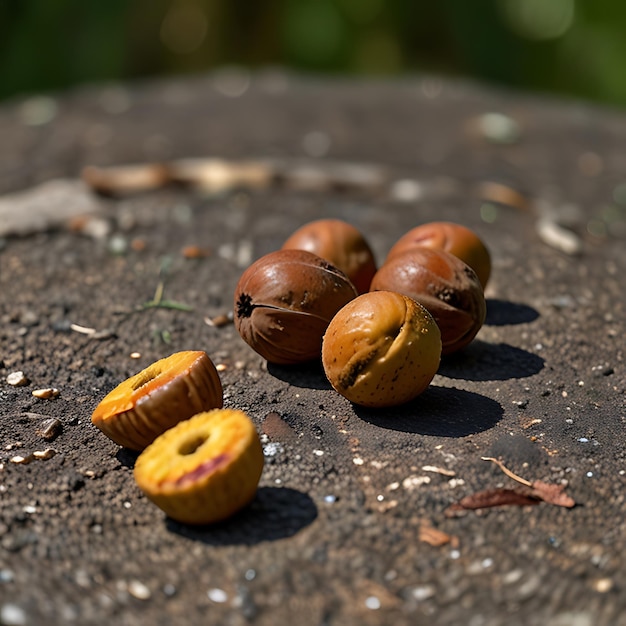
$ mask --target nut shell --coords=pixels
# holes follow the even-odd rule
[[[424,307],[408,297],[394,292],[377,291],[363,294],[343,307],[332,320],[324,337],[322,352],[322,361],[327,378],[337,391],[355,404],[371,407],[382,407],[402,404],[416,397],[428,387],[438,369],[441,355],[441,334],[433,318]]]
[[[259,437],[253,423],[243,411],[228,409],[219,409],[198,414],[167,431],[159,437],[138,457],[134,469],[135,480],[147,497],[173,519],[190,524],[204,524],[213,523],[230,517],[254,498],[263,469],[264,459]]]
[[[425,247],[439,249],[448,252],[461,259],[475,271],[484,289],[488,282],[491,272],[491,260],[489,251],[483,242],[474,231],[464,226],[451,222],[432,222],[415,227],[400,238],[389,251],[386,262],[395,256],[417,247]]]
[[[367,292],[377,268],[374,255],[368,243],[360,231],[352,225],[339,219],[322,219],[307,223],[293,233],[283,244],[282,249],[297,249],[309,251],[326,260],[345,273],[354,285],[359,293]]]
[[[138,451],[142,450],[161,434],[178,423],[200,412],[223,407],[223,391],[218,372],[207,354],[202,351],[183,351],[157,361],[139,373],[129,378],[104,397],[92,414],[92,423],[117,444]]]
[[[393,256],[381,267],[373,279],[371,287],[372,291],[384,290],[402,293],[412,298],[424,306],[432,315],[440,328],[442,341],[442,354],[449,354],[461,349],[470,343],[484,323],[486,312],[486,305],[482,286],[474,271],[457,257],[442,250],[423,247],[417,247],[400,254]]]
[[[235,325],[243,339],[258,353],[270,362],[281,364],[291,364],[320,358],[322,337],[330,321],[338,310],[357,295],[355,287],[343,273],[325,260],[310,252],[290,249],[269,253],[252,264],[241,276],[235,292]]]

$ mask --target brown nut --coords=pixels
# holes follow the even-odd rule
[[[135,450],[142,450],[168,429],[197,413],[223,407],[223,392],[219,375],[213,363],[204,351],[182,351],[157,361],[142,371],[124,381],[102,399],[92,414],[92,423],[117,444]]]
[[[372,279],[376,271],[376,264],[373,252],[364,237],[359,230],[350,224],[338,219],[321,219],[306,224],[294,232],[283,244],[282,249],[297,249],[309,251],[326,260],[345,273],[360,293],[367,292]]]
[[[427,388],[438,369],[441,355],[441,337],[439,329],[433,318],[424,307],[408,297],[394,292],[379,291],[363,294],[343,307],[332,320],[324,337],[322,349],[322,361],[327,378],[337,391],[355,404],[371,407],[382,407],[402,404],[414,398]]]
[[[371,284],[371,291],[397,291],[414,299],[425,307],[432,315],[440,328],[443,348],[441,353],[450,354],[466,346],[473,339],[484,322],[486,314],[486,306],[483,289],[474,271],[460,259],[445,251],[432,248],[417,247],[400,254],[393,256],[379,269]]]
[[[300,250],[280,250],[268,254],[253,263],[242,275],[235,291],[235,325],[243,339],[258,353],[270,362],[281,364],[291,364],[319,358],[321,350],[322,337],[331,319],[341,307],[358,295],[354,286],[342,272],[315,254]]]
[[[475,271],[484,289],[489,279],[491,272],[491,260],[489,252],[482,240],[470,229],[462,225],[450,222],[433,222],[418,226],[410,230],[398,240],[390,250],[387,257],[387,261],[397,255],[417,247],[425,247],[439,249],[446,251],[461,259]]]

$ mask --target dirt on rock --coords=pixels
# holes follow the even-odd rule
[[[393,82],[330,81],[268,73],[245,77],[242,90],[224,90],[224,75],[91,88],[3,105],[0,109],[0,193],[5,194],[0,257],[0,624],[190,624],[415,625],[603,626],[626,625],[625,368],[626,181],[624,177],[625,114],[577,103],[553,101],[429,77]],[[475,230],[487,244],[493,260],[485,324],[467,350],[445,357],[430,388],[407,406],[377,410],[355,407],[331,389],[318,362],[297,366],[268,365],[243,342],[232,324],[211,322],[231,312],[235,284],[249,262],[275,249],[300,225],[321,217],[339,217],[362,230],[381,264],[391,245],[411,227],[433,220],[456,221]],[[262,437],[266,464],[256,499],[241,513],[218,526],[192,527],[170,520],[141,494],[131,475],[136,454],[115,445],[91,424],[91,412],[109,390],[161,357],[187,349],[205,350],[220,370],[226,405],[248,412]],[[175,162],[206,157],[269,164],[280,171],[267,185],[236,184],[209,191],[178,184],[104,197],[76,182],[85,166]],[[495,457],[524,479],[562,485],[577,505],[504,506],[445,515],[450,506],[479,491],[520,487],[484,457]],[[45,220],[33,209],[14,235],[10,221],[20,209],[12,194],[54,179],[66,179],[74,191],[96,202],[82,218],[51,210],[59,200],[44,194]],[[58,388],[58,397],[37,399],[34,389]],[[13,387],[6,378],[21,370],[28,384]]]

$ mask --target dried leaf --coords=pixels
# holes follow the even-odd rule
[[[499,488],[474,493],[461,499],[459,503],[464,509],[477,509],[508,505],[525,506],[538,504],[539,498],[519,490],[513,489]]]
[[[423,542],[435,547],[439,547],[449,543],[458,544],[458,538],[455,537],[433,527],[428,524],[424,523],[419,527],[419,531],[418,535],[419,541]]]
[[[561,485],[551,484],[538,480],[531,482],[515,474],[505,466],[500,460],[490,457],[480,457],[484,460],[489,461],[494,463],[510,478],[521,484],[530,488],[529,494],[533,497],[551,504],[568,508],[575,506],[575,501],[569,496],[565,494],[565,487]]]
[[[554,484],[550,484],[537,480],[532,483],[532,490],[534,495],[547,503],[568,508],[575,506],[575,501],[565,493],[565,487],[562,485]]]

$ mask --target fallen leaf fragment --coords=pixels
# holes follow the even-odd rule
[[[450,543],[454,546],[458,546],[458,538],[435,528],[429,524],[423,523],[419,526],[418,537],[419,541],[423,542],[435,547],[439,547]]]
[[[494,507],[511,505],[518,506],[526,506],[538,504],[541,500],[530,493],[514,489],[499,488],[480,491],[466,496],[457,503],[453,504],[446,509],[444,513],[446,517],[455,517],[460,515],[469,510],[475,510]]]
[[[532,484],[532,491],[535,496],[547,503],[562,507],[571,508],[575,506],[575,501],[565,493],[565,487],[562,485],[546,483],[542,481],[534,481]]]

